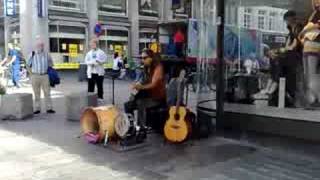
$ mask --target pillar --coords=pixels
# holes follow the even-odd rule
[[[95,38],[96,36],[94,32],[94,29],[96,25],[98,22],[98,15],[99,17],[98,10],[98,0],[86,0],[87,9],[89,24],[88,30],[88,34],[89,40]]]
[[[139,54],[139,1],[137,0],[129,0],[128,3],[128,7],[130,8],[128,13],[130,24],[131,22],[130,37],[130,52],[131,56],[138,56]]]
[[[48,50],[49,48],[49,27],[48,14],[43,17],[39,17],[38,14],[38,0],[20,0],[20,37],[22,53],[26,55],[30,54],[35,48],[37,38],[41,38],[45,45],[45,49]],[[47,1],[43,1],[45,4],[44,9],[45,7],[44,11],[48,12],[48,5]]]

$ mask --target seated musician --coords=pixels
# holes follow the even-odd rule
[[[137,94],[133,95],[130,99],[130,101],[125,104],[125,109],[126,113],[133,115],[133,110],[138,110],[138,126],[141,127],[141,130],[146,130],[146,110],[149,108],[164,104],[166,103],[166,88],[164,71],[163,67],[160,62],[160,57],[154,54],[152,50],[148,49],[147,50],[143,50],[142,55],[142,63],[144,67],[143,78],[139,81],[131,86],[132,90],[137,91]]]
[[[286,87],[288,102],[288,106],[294,106],[296,96],[297,84],[297,73],[298,73],[297,69],[302,66],[302,46],[300,41],[298,37],[303,28],[303,26],[298,22],[296,12],[292,11],[287,11],[284,16],[284,19],[287,24],[287,27],[289,32],[286,43],[285,47],[275,50],[270,51],[269,56],[271,59],[271,68],[272,80],[268,82],[267,88],[263,92],[268,94],[272,94],[276,91],[278,84],[279,78],[282,77],[286,78]]]

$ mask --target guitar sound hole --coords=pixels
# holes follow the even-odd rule
[[[180,119],[180,115],[179,114],[175,114],[174,118],[176,119],[174,120],[179,120]]]

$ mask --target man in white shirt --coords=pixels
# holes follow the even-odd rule
[[[94,92],[95,90],[95,86],[97,83],[98,95],[98,100],[100,104],[103,102],[103,84],[105,72],[104,65],[107,59],[106,55],[102,50],[98,48],[97,43],[98,45],[98,41],[97,39],[93,39],[90,43],[91,50],[88,52],[85,58],[85,62],[87,65],[88,86],[88,92]]]

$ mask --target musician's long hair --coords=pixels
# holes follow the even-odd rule
[[[312,2],[313,12],[311,16],[309,17],[308,22],[317,23],[318,23],[318,22],[320,19],[320,11],[319,7],[316,6],[316,1],[320,1],[318,0],[312,0]]]
[[[144,72],[146,75],[146,79],[147,81],[151,81],[152,76],[156,67],[160,64],[161,60],[161,58],[160,54],[156,53],[158,54],[154,53],[151,49],[146,49],[142,51],[144,52],[142,53],[146,53],[148,56],[148,57],[152,58],[152,61],[150,66],[144,66]]]

